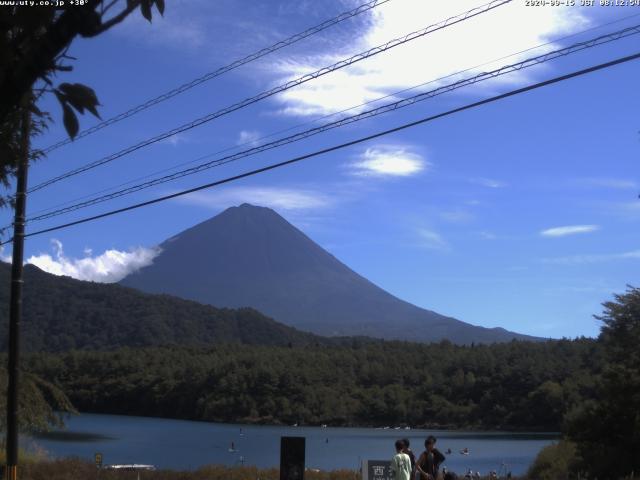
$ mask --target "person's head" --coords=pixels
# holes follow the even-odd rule
[[[427,437],[424,444],[426,449],[429,451],[433,450],[434,447],[436,442],[436,438],[433,436],[431,435]]]
[[[408,450],[410,446],[410,441],[408,439],[404,438],[405,439],[401,439],[401,441],[403,444],[404,450]]]
[[[404,448],[404,444],[402,440],[397,440],[395,443],[395,447],[397,452],[401,452]]]

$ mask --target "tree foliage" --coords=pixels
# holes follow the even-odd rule
[[[38,133],[52,120],[47,112],[43,112],[36,106],[42,94],[53,93],[62,107],[63,123],[68,134],[73,138],[80,128],[76,113],[83,114],[86,110],[98,117],[98,99],[94,91],[86,85],[66,82],[55,86],[54,79],[60,72],[70,72],[73,68],[69,62],[75,59],[67,54],[72,41],[78,37],[90,38],[98,36],[121,22],[131,13],[139,8],[143,16],[151,22],[153,6],[163,15],[164,9],[164,0],[84,0],[84,5],[68,5],[62,7],[23,5],[18,2],[13,6],[6,5],[0,8],[0,106],[0,181],[6,185],[9,177],[14,174],[20,152],[17,146],[19,142],[20,119],[24,109],[28,109],[33,117],[34,133]],[[8,202],[5,198],[0,206]]]
[[[626,293],[615,295],[615,300],[603,304],[604,310],[602,315],[595,317],[603,322],[598,342],[604,353],[605,362],[602,373],[598,378],[595,395],[570,414],[568,421],[568,435],[576,443],[581,461],[580,469],[595,478],[620,478],[640,471],[640,289],[629,287]]]
[[[39,376],[32,373],[25,372],[21,374],[21,383],[18,402],[20,414],[18,418],[20,432],[35,432],[46,431],[52,425],[60,427],[63,423],[64,414],[75,413],[75,409],[63,391],[58,387]],[[0,391],[7,392],[7,370],[0,367]],[[6,412],[7,404],[7,395],[0,395],[0,412]],[[0,415],[0,431],[6,431],[6,415]]]
[[[105,284],[75,280],[69,277],[60,277],[46,273],[31,265],[27,265],[24,272],[25,282],[23,291],[22,346],[24,351],[61,351],[75,349],[111,349],[128,346],[134,347],[178,344],[182,345],[201,346],[222,342],[273,345],[303,345],[336,341],[323,338],[281,324],[252,309],[221,309],[166,295],[152,295],[115,284]],[[0,352],[7,346],[10,281],[10,265],[0,262]]]
[[[408,425],[441,428],[458,428],[560,430],[563,415],[590,395],[592,377],[599,369],[591,360],[598,357],[596,341],[584,339],[575,341],[523,342],[465,347],[444,342],[430,345],[379,341],[364,343],[354,339],[350,345],[309,345],[302,347],[223,345],[207,348],[165,347],[138,349],[126,348],[108,352],[75,351],[55,354],[31,354],[26,361],[32,371],[52,381],[70,395],[71,400],[81,411],[166,417],[229,422],[390,426]]]
[[[563,439],[562,441],[550,445],[544,448],[540,451],[532,465],[528,468],[527,478],[534,480],[555,480],[562,479],[567,480],[581,478],[576,474],[577,466],[576,446],[572,443]]]

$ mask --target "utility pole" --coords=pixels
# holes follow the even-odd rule
[[[32,100],[31,93],[25,95],[25,100],[22,105],[20,135],[20,149],[17,170],[14,227],[13,239],[10,307],[7,408],[6,467],[5,480],[17,480],[18,452],[18,393],[19,371],[19,332],[22,310],[23,265],[27,178],[30,144],[31,117],[29,108]]]

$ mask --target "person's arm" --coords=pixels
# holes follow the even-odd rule
[[[439,450],[435,449],[433,450],[434,456],[434,461],[436,468],[439,468],[439,466],[446,458]]]
[[[423,476],[428,479],[430,475],[421,468],[421,464],[422,465],[424,461],[425,453],[423,452],[420,456],[418,460],[415,465],[416,469],[416,470],[420,472],[421,476]]]
[[[397,469],[396,463],[397,461],[397,456],[393,456],[391,461],[390,468],[391,473],[394,478],[395,478]]]

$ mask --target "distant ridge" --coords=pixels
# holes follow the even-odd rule
[[[162,251],[152,264],[126,277],[121,284],[152,293],[166,293],[220,307],[252,307],[290,326],[321,335],[360,336],[429,342],[446,339],[459,344],[502,342],[514,339],[535,340],[535,338],[498,328],[479,327],[415,306],[388,293],[350,269],[271,209],[244,204],[226,210],[214,217],[172,237],[160,245]]]
[[[49,274],[32,265],[26,265],[25,278],[21,343],[25,351],[63,351],[75,349],[92,350],[106,350],[124,347],[143,347],[165,345],[207,346],[217,343],[233,343],[286,346],[324,343],[326,339],[281,324],[252,309],[220,309],[167,295],[154,295],[118,285],[89,282]],[[0,351],[5,350],[7,343],[10,265],[0,261]]]

